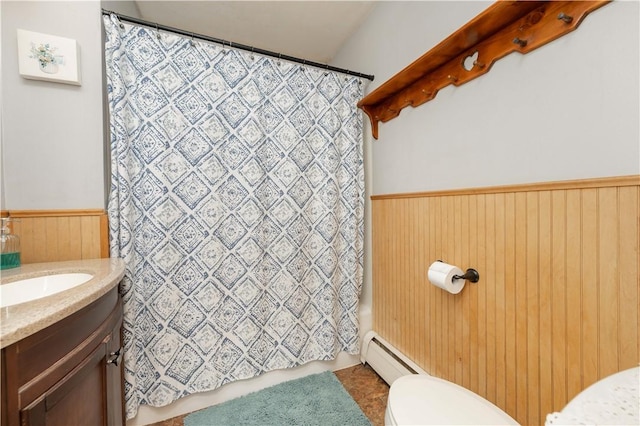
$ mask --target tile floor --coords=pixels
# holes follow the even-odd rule
[[[361,364],[341,370],[335,372],[337,377],[374,426],[384,426],[384,416],[389,387],[384,380],[379,377],[371,367]],[[183,426],[183,420],[186,415],[166,420],[161,422],[155,423],[150,426]]]

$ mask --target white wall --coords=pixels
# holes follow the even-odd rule
[[[20,210],[41,209],[85,209],[105,207],[105,192],[103,144],[102,77],[102,46],[99,1],[56,2],[40,1],[1,1],[2,41],[2,209]],[[82,85],[78,86],[23,79],[18,72],[16,30],[18,28],[77,40],[80,51]]]
[[[639,91],[639,2],[618,1],[609,4],[589,14],[577,30],[526,55],[514,53],[498,61],[487,74],[459,87],[450,86],[440,91],[433,100],[416,108],[407,107],[396,119],[380,124],[378,141],[368,136],[370,193],[380,194],[640,174]],[[376,80],[367,87],[371,91],[430,49],[491,4],[487,2],[426,1],[422,2],[380,2],[365,23],[343,48],[334,60],[334,65],[376,75]]]

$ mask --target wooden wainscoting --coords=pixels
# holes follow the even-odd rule
[[[640,175],[542,184],[372,197],[373,245],[373,329],[431,374],[462,385],[496,404],[522,424],[533,425],[543,424],[548,413],[562,409],[569,400],[592,383],[615,372],[637,366],[640,361],[640,322],[639,309],[640,277]],[[468,283],[460,294],[452,295],[430,284],[427,279],[428,266],[438,259],[465,269],[471,267],[479,270],[480,280],[476,285]]]
[[[103,210],[63,210],[41,211],[27,211],[9,210],[5,215],[18,220],[13,223],[13,232],[21,238],[21,261],[25,264],[30,263],[85,259],[109,257],[108,224],[107,213]]]

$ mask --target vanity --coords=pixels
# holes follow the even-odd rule
[[[15,269],[2,271],[3,295],[0,299],[1,361],[1,425],[124,425],[123,383],[121,327],[123,311],[118,286],[124,274],[124,262],[120,259],[93,259],[87,260],[30,264]],[[14,287],[23,286],[28,300],[12,300],[11,283]],[[66,286],[56,283],[42,283],[45,277],[57,277],[61,283],[75,279],[79,281]],[[40,286],[44,293],[32,294]]]

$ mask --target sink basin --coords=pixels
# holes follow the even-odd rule
[[[35,300],[64,291],[89,281],[94,276],[86,273],[67,273],[63,274],[54,274],[16,281],[8,284],[0,285],[0,307],[5,307]]]

